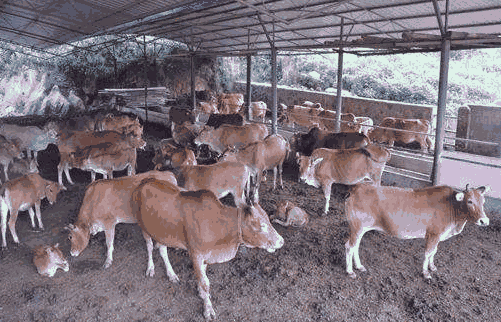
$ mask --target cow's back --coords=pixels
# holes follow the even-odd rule
[[[242,126],[222,125],[219,129],[221,130],[220,134],[220,138],[221,142],[225,147],[230,146],[234,146],[238,147],[242,146],[265,139],[268,135],[268,130],[265,124],[247,124]]]

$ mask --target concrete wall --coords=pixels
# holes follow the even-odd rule
[[[488,156],[501,157],[501,106],[495,106],[469,105],[469,106],[460,108],[458,114],[458,122],[456,136],[462,138],[472,139],[494,143],[496,145],[492,145],[470,142],[456,141],[456,149],[460,151]]]
[[[402,118],[419,118],[433,121],[436,114],[436,107],[429,105],[422,105],[371,99],[355,97],[343,97],[343,112],[350,112],[358,116],[364,116],[371,117],[376,125],[380,123],[383,118],[390,116]],[[324,108],[335,110],[336,94],[306,90],[300,90],[291,88],[284,86],[277,86],[278,103],[283,103],[287,105],[300,105],[303,101],[320,102]],[[251,97],[252,101],[264,101],[269,107],[271,103],[271,86],[267,84],[252,83],[252,90]],[[238,82],[234,84],[234,92],[245,93],[246,82]]]

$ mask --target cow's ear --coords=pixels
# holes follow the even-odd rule
[[[490,191],[490,186],[486,185],[488,186],[481,186],[476,189],[482,194],[484,194]]]
[[[314,166],[320,162],[323,161],[323,157],[316,159],[312,162],[312,166]]]
[[[459,202],[463,201],[464,197],[464,193],[462,192],[457,192],[455,195],[455,199]]]

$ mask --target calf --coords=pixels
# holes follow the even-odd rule
[[[22,152],[17,144],[8,139],[1,135],[0,136],[0,163],[3,167],[5,181],[9,181],[8,172],[9,165],[13,163],[17,158],[22,158]],[[1,179],[0,182],[1,185]]]
[[[359,133],[345,132],[336,133],[322,130],[317,127],[312,127],[308,133],[304,134],[295,134],[291,141],[291,147],[294,152],[309,156],[316,149],[320,148],[341,149],[345,149],[363,147],[369,144],[370,142],[369,138],[363,134]]]
[[[59,248],[59,243],[51,246],[47,245],[39,246],[34,250],[33,262],[37,269],[38,273],[44,276],[53,277],[57,270],[57,269],[61,269],[66,272],[70,271],[69,270],[69,265],[66,259],[63,254]]]
[[[229,114],[238,113],[243,105],[244,103],[244,95],[240,93],[231,93],[227,94],[223,93],[218,96],[218,107],[220,114]]]
[[[367,179],[371,181],[376,185],[380,185],[382,173],[386,162],[390,159],[390,154],[388,150],[377,145],[369,145],[365,147],[354,149],[334,150],[321,148],[314,151],[310,157],[304,156],[298,158],[300,176],[300,180],[315,187],[322,187],[326,201],[325,205],[324,214],[327,214],[331,195],[331,187],[333,183],[352,185],[362,182]]]
[[[72,154],[76,154],[84,156],[87,154],[80,152],[83,150],[93,148],[86,148],[92,146],[106,146],[112,150],[128,150],[145,147],[146,143],[143,139],[132,134],[125,135],[112,131],[105,131],[101,132],[72,132],[63,134],[59,139],[58,146],[60,152],[61,158],[58,168],[58,181],[60,185],[63,185],[62,176],[63,170],[66,175],[67,179],[70,184],[74,184],[69,173],[69,169],[73,167],[79,167]]]
[[[153,158],[153,162],[156,170],[160,170],[162,166],[169,166],[173,168],[178,168],[184,165],[197,165],[197,161],[195,155],[193,151],[187,148],[178,148],[164,155],[158,154]]]
[[[208,126],[212,127],[215,129],[219,128],[221,125],[225,124],[241,126],[244,124],[244,119],[242,115],[240,114],[211,114],[208,119],[205,125]]]
[[[390,146],[393,146],[396,141],[403,144],[408,144],[414,142],[418,142],[423,152],[428,151],[431,147],[431,141],[427,134],[429,131],[430,124],[428,120],[424,119],[403,119],[391,117],[388,117],[383,120],[379,126],[383,128],[376,128],[369,132],[369,137],[373,142],[386,143]],[[421,134],[412,132],[419,132],[424,134]]]
[[[210,165],[180,166],[177,178],[180,186],[191,191],[203,189],[210,190],[220,199],[230,193],[232,194],[235,200],[235,204],[238,206],[246,204],[246,190],[249,194],[250,186],[250,179],[251,171],[248,166],[234,162],[225,161]]]
[[[259,200],[258,192],[260,186],[261,178],[263,171],[269,170],[273,169],[274,176],[273,185],[273,189],[276,189],[277,168],[278,170],[281,189],[283,188],[282,171],[283,163],[290,149],[289,143],[281,135],[275,134],[267,137],[262,141],[255,142],[248,145],[239,150],[233,151],[228,150],[223,154],[222,159],[224,161],[234,161],[239,162],[249,167],[255,180],[255,195],[254,199],[255,201]]]
[[[309,128],[312,126],[316,126],[321,127],[323,122],[318,118],[319,113],[320,113],[324,110],[311,107],[308,107],[295,105],[283,109],[283,114],[281,118],[281,122],[286,125],[294,128],[295,125],[303,126]]]
[[[128,170],[127,174],[130,176],[136,173],[137,152],[135,148],[120,146],[114,146],[112,143],[106,142],[101,144],[89,146],[74,153],[70,154],[70,162],[68,162],[68,168],[78,168],[84,171],[91,171],[91,181],[95,182],[96,173],[99,173],[103,175],[104,179],[113,178],[113,171],[121,171],[126,169]]]
[[[252,121],[253,120],[261,119],[261,122],[265,123],[265,117],[268,110],[267,105],[265,102],[259,101],[257,102],[252,102],[249,107],[249,113]]]
[[[216,317],[210,298],[210,285],[206,272],[207,265],[226,262],[234,258],[240,245],[253,248],[257,247],[273,252],[283,246],[284,240],[271,225],[267,213],[258,205],[235,208],[223,205],[214,193],[206,190],[190,191],[181,191],[173,184],[156,180],[146,180],[133,193],[132,202],[149,251],[149,260],[152,264],[151,253],[153,246],[152,240],[156,241],[165,264],[169,280],[173,282],[179,281],[169,261],[167,253],[167,247],[173,247],[187,250],[192,261],[198,286],[198,292],[204,303],[204,315],[206,319],[211,319]]]
[[[292,201],[282,200],[277,207],[276,213],[272,220],[273,223],[277,223],[283,226],[301,227],[307,224],[309,220],[309,215],[305,211],[294,204]]]
[[[465,191],[459,191],[447,186],[438,186],[415,190],[392,187],[378,187],[366,184],[362,184],[353,189],[346,202],[346,214],[350,230],[349,237],[346,243],[346,272],[354,279],[356,275],[353,271],[353,262],[358,270],[366,271],[359,258],[359,245],[363,236],[367,231],[374,230],[382,231],[392,236],[404,239],[419,238],[424,238],[426,242],[425,256],[423,264],[423,276],[430,280],[431,276],[429,269],[435,272],[434,257],[437,251],[438,243],[460,233],[468,221],[474,222],[481,227],[489,225],[489,219],[485,214],[483,207],[485,201],[484,195],[488,188],[484,186],[469,190],[467,185]]]
[[[113,131],[127,135],[127,134],[131,133],[138,137],[141,137],[143,133],[143,127],[140,123],[138,117],[132,118],[126,115],[121,115],[107,114],[104,118],[96,121],[95,128],[98,131]]]
[[[268,128],[263,124],[256,124],[246,124],[242,126],[224,125],[216,129],[205,127],[195,139],[194,142],[197,145],[206,144],[214,151],[220,154],[229,147],[232,146],[238,149],[248,144],[262,140],[268,136]]]
[[[41,219],[41,212],[40,210],[41,200],[45,198],[52,204],[56,201],[57,195],[64,187],[54,182],[43,179],[38,173],[31,173],[4,183],[0,188],[0,209],[1,219],[2,241],[2,246],[6,248],[6,230],[8,213],[10,212],[10,216],[8,226],[15,243],[20,243],[15,228],[16,223],[19,211],[29,211],[32,227],[35,228],[34,213],[32,207],[35,206],[37,220],[40,229],[44,229]]]
[[[104,231],[106,239],[107,251],[107,255],[104,268],[108,268],[112,263],[114,246],[115,226],[120,223],[136,223],[137,219],[131,208],[130,203],[132,191],[136,188],[143,179],[150,178],[171,182],[176,186],[177,182],[172,172],[151,171],[132,176],[109,180],[101,180],[91,183],[87,188],[75,224],[71,224],[66,227],[69,231],[69,238],[71,245],[70,255],[74,256],[78,256],[88,245],[91,236],[99,232]]]
[[[318,115],[320,127],[328,131],[335,131],[336,127],[336,118],[337,112],[330,110],[323,110]],[[355,123],[356,118],[354,114],[350,113],[342,113],[341,116],[340,132],[360,132],[361,125]]]

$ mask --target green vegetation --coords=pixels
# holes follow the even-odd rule
[[[77,94],[82,97],[103,88],[145,87],[145,71],[148,86],[174,86],[186,92],[186,84],[178,84],[180,78],[189,84],[189,58],[174,55],[187,49],[184,45],[167,40],[146,37],[146,49],[140,37],[101,36],[80,41],[73,44],[50,49],[50,53],[42,54],[25,49],[15,48],[12,44],[1,43],[0,56],[0,108],[29,113],[35,111],[41,94],[47,95],[55,84],[66,94],[70,88],[77,89]],[[435,53],[421,54],[405,54],[389,56],[358,57],[354,55],[344,54],[343,88],[357,96],[422,104],[437,105],[440,53]],[[451,53],[447,106],[449,115],[456,115],[458,107],[469,104],[490,104],[501,99],[501,95],[497,81],[501,73],[501,67],[497,65],[501,58],[501,49],[455,51]],[[278,84],[301,88],[323,90],[337,87],[337,54],[300,55],[293,53],[279,53],[277,64]],[[215,67],[210,57],[200,57],[196,59],[198,77],[202,77],[210,88],[225,91],[231,90],[232,83],[237,80],[246,81],[246,57],[219,58]],[[270,55],[259,55],[252,58],[252,82],[269,82],[271,77]],[[144,66],[145,48],[148,59],[146,70]]]
[[[358,57],[354,55],[344,54],[343,89],[350,91],[354,95],[371,98],[433,105],[437,105],[440,57],[440,53],[427,53],[425,54],[404,54],[389,56],[378,56]],[[501,58],[501,49],[491,49],[487,50],[469,50],[452,52],[451,56],[448,83],[448,93],[447,106],[449,115],[456,115],[458,107],[470,104],[491,104],[501,98],[500,88],[497,81],[501,75],[501,67],[497,65]],[[336,87],[337,79],[337,54],[320,54],[318,55],[279,55],[277,62],[278,76],[278,84],[301,88],[309,87],[305,80],[310,72],[316,72],[320,76],[316,83],[321,90],[330,87]],[[270,59],[268,55],[253,57],[252,66],[252,82],[269,82],[270,76]],[[246,80],[246,61],[242,58],[225,58],[222,65],[230,65],[225,69],[233,74],[225,76],[229,79]]]

